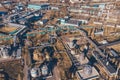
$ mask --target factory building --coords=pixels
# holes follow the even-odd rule
[[[1,58],[7,58],[12,57],[21,58],[22,51],[20,46],[18,44],[20,40],[20,36],[21,36],[25,33],[27,29],[26,30],[26,26],[12,23],[8,23],[6,28],[6,26],[5,25],[2,29],[1,27],[0,35],[1,33],[0,37],[2,38],[0,38],[2,42],[8,41],[7,42],[9,41],[10,43],[6,45],[8,46],[1,46],[0,49],[0,54]],[[10,49],[13,48],[15,49]]]
[[[30,0],[30,2],[48,2],[50,0]]]
[[[84,0],[68,0],[72,3],[79,3],[83,1]]]
[[[33,54],[33,58],[35,61],[39,61],[41,64],[44,60],[44,55],[42,53],[41,54],[39,50],[35,50]]]
[[[28,7],[28,9],[38,10],[43,9],[41,10],[46,10],[50,9],[50,5],[48,4],[39,4],[41,5],[35,4],[29,4]]]
[[[8,14],[7,9],[5,9],[0,3],[0,16],[7,15]]]
[[[103,29],[96,29],[94,32],[95,35],[103,35],[104,31]]]
[[[90,66],[91,65],[85,65],[82,70],[80,70],[76,72],[77,78],[77,80],[95,80],[99,79],[99,74],[95,68]]]
[[[96,61],[97,59],[100,65],[97,67],[100,69],[100,73],[106,77],[106,79],[111,79],[116,77],[114,76],[117,76],[116,72],[117,74],[117,70],[114,66],[114,64],[113,66],[107,58],[106,59],[102,57],[96,52],[94,52],[93,55],[96,59]],[[112,52],[114,55],[113,51]]]
[[[5,46],[1,46],[0,49],[0,57],[3,58],[8,58],[9,56],[9,46],[7,47]]]
[[[22,50],[20,46],[18,49],[12,49],[11,45],[3,46],[5,45],[2,46],[1,44],[0,49],[0,58],[4,58],[7,59],[11,57],[16,57],[17,59],[21,58],[22,52]]]
[[[30,70],[31,77],[34,79],[38,78],[39,79],[45,79],[51,77],[52,77],[52,75],[50,71],[49,72],[49,67],[45,64],[40,67],[41,68],[35,67]]]
[[[61,25],[74,26],[80,26],[82,24],[87,24],[89,22],[87,20],[75,19],[70,19],[66,18],[64,19],[60,19],[60,21]]]
[[[45,25],[48,21],[48,19],[42,19],[44,20],[40,20],[36,22],[35,23],[35,24],[40,25]]]

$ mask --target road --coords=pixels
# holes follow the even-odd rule
[[[53,72],[55,79],[56,80],[61,80],[59,70],[57,66],[56,66],[53,71]]]
[[[110,46],[117,45],[115,44],[120,44],[120,40],[118,41],[117,41],[110,43],[99,46],[97,47],[101,48],[104,48]]]
[[[27,60],[26,62],[26,57],[24,57],[24,66],[23,73],[24,71],[24,76],[23,80],[30,80],[30,76],[28,72],[30,70],[27,64],[26,65]]]
[[[1,63],[7,62],[18,61],[22,59],[18,59],[8,58],[2,59],[1,57],[0,62]]]
[[[24,70],[23,69],[24,73],[24,80],[29,80],[28,77],[28,67],[25,63]]]

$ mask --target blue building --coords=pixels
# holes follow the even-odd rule
[[[0,16],[8,14],[8,12],[4,11],[0,11]]]

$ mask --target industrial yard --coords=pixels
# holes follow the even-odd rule
[[[0,80],[120,80],[120,15],[120,0],[62,0],[0,0]]]

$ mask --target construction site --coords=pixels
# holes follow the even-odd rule
[[[0,80],[120,80],[120,15],[120,0],[63,0],[1,0],[0,3]]]

